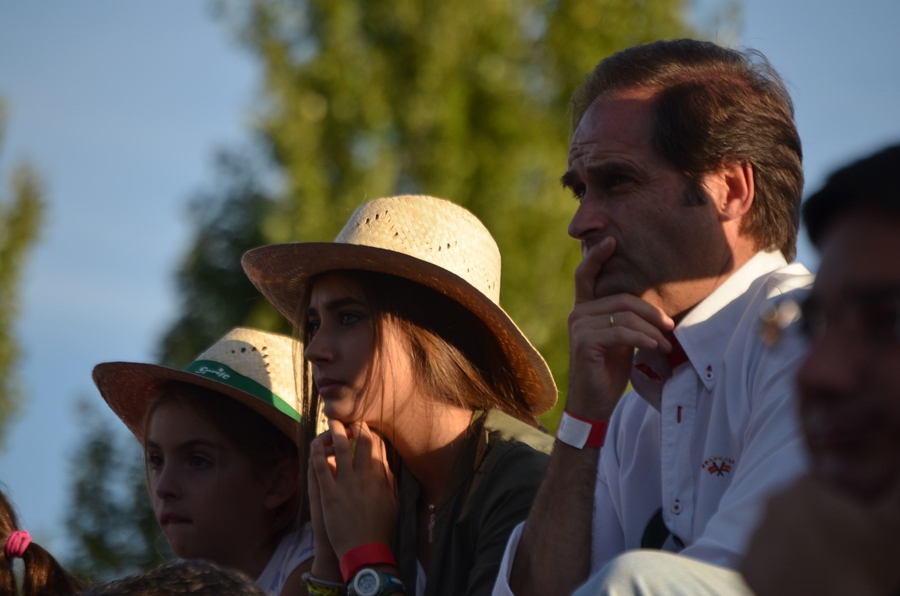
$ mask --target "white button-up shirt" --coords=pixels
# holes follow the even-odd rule
[[[806,347],[795,323],[786,329],[766,327],[762,318],[788,299],[799,302],[812,283],[812,275],[800,264],[787,265],[780,253],[759,252],[685,316],[674,332],[689,360],[672,368],[660,352],[637,351],[631,377],[633,390],[620,401],[612,417],[598,467],[593,526],[592,573],[596,573],[615,556],[640,546],[649,522],[659,510],[670,534],[662,548],[721,566],[735,567],[757,522],[768,495],[808,469],[793,398],[794,376]],[[509,594],[508,577],[522,531],[522,524],[512,533],[493,594]]]

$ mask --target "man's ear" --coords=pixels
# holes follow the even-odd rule
[[[268,509],[272,510],[276,509],[289,500],[296,494],[299,489],[299,470],[298,461],[291,459],[280,462],[269,474],[267,491],[264,502],[264,506]]]
[[[722,164],[718,170],[706,176],[704,183],[707,192],[715,204],[720,220],[724,222],[738,220],[748,212],[754,200],[755,192],[753,166],[748,162],[741,162],[729,161]]]

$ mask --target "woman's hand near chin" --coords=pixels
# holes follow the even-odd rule
[[[396,483],[387,461],[385,445],[380,437],[374,434],[364,422],[346,426],[338,420],[330,420],[330,431],[313,442],[310,469],[315,471],[323,522],[332,550],[338,561],[348,551],[357,546],[369,543],[391,544],[399,509]],[[351,450],[350,437],[357,439],[355,453]],[[333,467],[329,461],[333,452]]]
[[[317,473],[314,466],[314,460],[317,456],[322,458],[330,471],[334,469],[333,456],[326,455],[326,443],[330,443],[330,438],[326,432],[312,443],[311,450],[311,460],[308,469],[307,479],[310,504],[311,522],[313,528],[315,545],[315,557],[310,572],[313,577],[323,580],[343,583],[338,559],[335,553],[328,536],[323,515],[322,498]]]

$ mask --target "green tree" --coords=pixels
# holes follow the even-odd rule
[[[202,351],[234,327],[247,321],[254,307],[263,310],[259,294],[244,274],[240,262],[242,254],[251,248],[265,244],[262,226],[273,205],[258,177],[263,167],[255,163],[252,151],[231,151],[219,152],[216,162],[217,182],[214,187],[202,193],[191,201],[189,212],[195,227],[195,237],[177,273],[177,284],[182,299],[181,314],[162,339],[159,358],[162,364],[179,368],[186,366]],[[280,331],[290,333],[288,325],[284,322]]]
[[[9,425],[16,413],[21,402],[20,381],[16,369],[21,357],[14,331],[14,325],[19,313],[19,296],[22,270],[28,253],[36,241],[43,219],[45,207],[42,196],[42,186],[37,173],[29,165],[21,164],[14,169],[10,188],[11,200],[0,199],[0,446],[2,446]],[[6,116],[5,105],[0,101],[0,144],[3,139]]]
[[[687,34],[687,0],[458,0],[452,3],[427,0],[258,0],[251,4],[223,0],[218,5],[264,68],[264,101],[258,113],[257,132],[282,183],[261,223],[259,243],[332,239],[354,208],[366,199],[401,193],[425,193],[450,199],[474,211],[494,234],[504,259],[501,303],[546,357],[564,394],[567,362],[566,316],[573,300],[571,273],[580,258],[576,242],[567,239],[565,229],[575,207],[556,182],[565,164],[569,135],[568,98],[583,76],[603,56],[632,44]],[[284,324],[259,297],[243,304],[247,316],[218,320],[218,331],[240,323],[282,329]],[[222,298],[220,284],[208,283],[183,266],[181,288],[187,292],[185,304]],[[163,346],[166,357],[177,352],[179,343],[170,341]],[[558,410],[544,418],[548,426],[555,427]],[[199,227],[198,242],[216,227]],[[175,328],[166,338],[186,338]],[[203,348],[194,344],[191,354]]]

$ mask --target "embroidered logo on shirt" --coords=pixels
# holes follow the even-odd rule
[[[731,472],[735,464],[734,460],[730,458],[722,456],[709,457],[702,465],[702,468],[712,475],[723,476]]]

